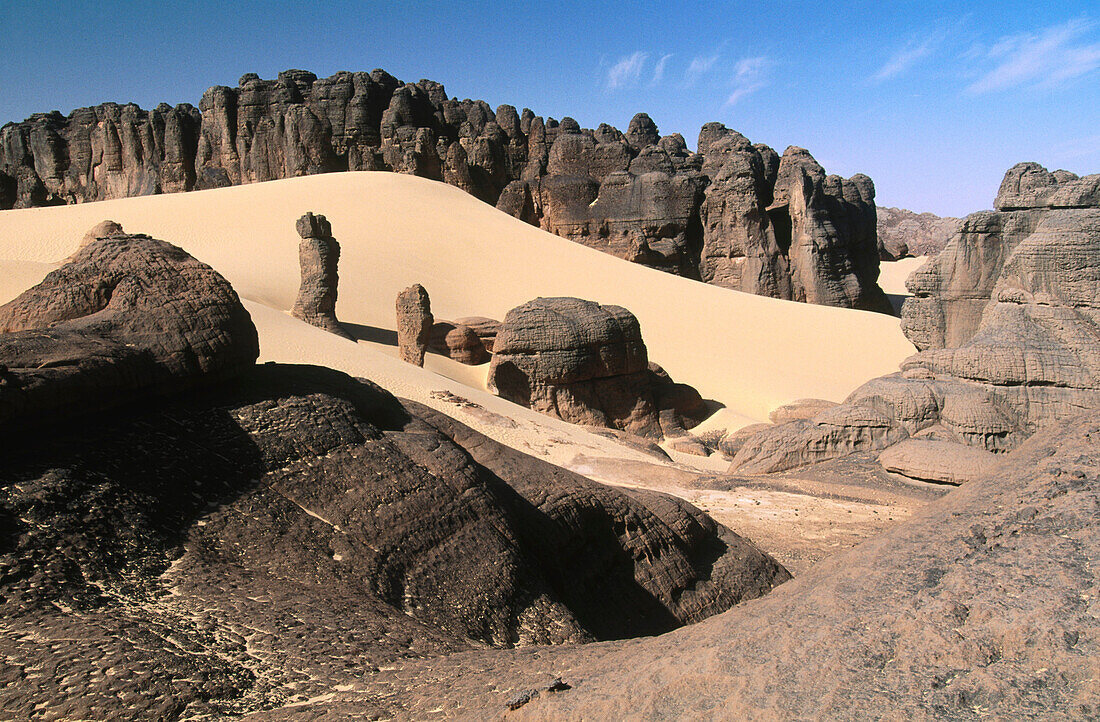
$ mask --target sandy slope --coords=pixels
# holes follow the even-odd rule
[[[905,286],[905,282],[909,275],[922,266],[928,260],[927,256],[905,258],[891,262],[881,262],[880,267],[879,285],[887,295],[910,295]]]
[[[801,397],[839,399],[868,378],[895,370],[899,361],[914,351],[893,319],[877,314],[791,303],[724,290],[633,265],[543,232],[506,215],[451,186],[406,175],[363,172],[315,176],[201,192],[125,199],[73,206],[0,212],[0,259],[37,263],[57,261],[73,252],[86,229],[109,217],[131,232],[143,232],[177,244],[222,272],[246,299],[283,311],[292,305],[298,285],[297,242],[293,221],[307,209],[327,215],[343,250],[338,314],[342,320],[380,329],[394,329],[394,299],[398,291],[416,281],[428,288],[437,318],[478,315],[502,318],[510,308],[539,295],[571,295],[627,307],[639,317],[651,357],[678,380],[693,384],[705,395],[727,405],[730,418],[761,419],[776,405]],[[267,359],[302,360],[305,343],[277,348],[269,339],[264,348]],[[442,371],[471,384],[481,384],[485,369],[464,369],[452,364]]]

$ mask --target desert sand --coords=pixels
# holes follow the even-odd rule
[[[901,333],[898,320],[880,314],[782,301],[718,288],[627,263],[525,224],[451,186],[403,174],[363,172],[313,176],[224,189],[0,213],[0,304],[33,285],[76,249],[86,230],[104,219],[179,245],[226,276],[241,295],[259,331],[262,361],[319,364],[372,380],[393,393],[431,406],[507,445],[607,483],[658,488],[699,503],[723,523],[739,529],[759,518],[758,494],[746,507],[743,490],[716,493],[662,480],[660,469],[722,473],[729,462],[669,452],[676,463],[512,404],[484,391],[488,365],[470,367],[430,353],[423,369],[399,361],[396,354],[394,302],[398,291],[418,281],[429,290],[436,319],[480,315],[498,318],[532,297],[570,295],[624,306],[638,315],[651,360],[725,407],[699,428],[734,428],[764,420],[774,407],[807,396],[840,401],[866,379],[893,371],[914,349]],[[355,344],[290,317],[299,282],[295,219],[307,210],[327,215],[341,247],[338,317],[361,340]],[[825,553],[832,541],[798,561],[783,551],[807,532],[808,516],[794,517],[800,502],[778,503],[789,510],[775,526],[785,537],[770,547],[796,569]],[[884,265],[884,277],[904,292],[899,278],[922,259]],[[807,487],[801,508],[821,494]],[[861,499],[877,508],[885,499]]]
[[[437,319],[476,315],[502,318],[509,309],[537,296],[574,296],[627,307],[639,318],[651,358],[678,380],[690,384],[747,420],[765,419],[771,408],[801,397],[839,400],[866,379],[891,371],[914,350],[902,334],[897,320],[878,314],[787,302],[721,289],[627,263],[544,232],[507,215],[448,185],[411,176],[377,171],[313,176],[209,191],[122,199],[74,206],[19,210],[0,213],[0,259],[20,262],[19,277],[4,276],[5,296],[30,279],[28,263],[53,263],[70,256],[89,227],[109,217],[131,232],[140,232],[174,243],[221,272],[245,299],[285,313],[292,305],[299,285],[295,219],[307,210],[326,214],[341,245],[338,317],[369,337],[374,329],[394,329],[394,298],[400,290],[417,281],[428,289]],[[278,342],[260,329],[265,360],[325,362],[307,343]],[[485,370],[433,364],[435,370],[469,384],[482,383]],[[349,368],[334,360],[329,365],[363,374],[363,367]]]

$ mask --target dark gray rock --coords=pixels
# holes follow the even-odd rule
[[[87,414],[136,398],[142,398],[209,379],[233,375],[252,365],[259,354],[256,330],[233,289],[219,274],[173,245],[144,236],[116,234],[91,241],[40,283],[0,308],[0,363],[5,367],[0,384],[0,426],[51,418],[65,408]]]

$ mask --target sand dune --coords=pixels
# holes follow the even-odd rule
[[[722,424],[734,426],[765,418],[772,408],[803,396],[838,400],[867,379],[894,370],[914,349],[900,332],[898,320],[878,314],[786,302],[717,288],[630,264],[531,227],[448,185],[406,175],[364,172],[314,176],[208,191],[125,199],[73,206],[0,212],[0,299],[6,300],[42,277],[52,264],[72,254],[85,231],[104,218],[119,221],[128,232],[141,232],[175,243],[222,272],[247,301],[259,327],[264,360],[319,363],[375,379],[400,395],[422,398],[434,387],[467,395],[489,410],[518,418],[531,416],[481,392],[487,367],[468,368],[440,357],[429,357],[429,371],[390,362],[395,294],[415,281],[427,287],[437,319],[480,314],[501,319],[510,308],[537,296],[575,296],[625,306],[638,316],[651,357],[676,379],[696,386],[703,395],[727,405]],[[342,249],[338,315],[377,341],[358,345],[327,335],[281,314],[292,306],[298,286],[296,218],[308,210],[327,215]],[[437,400],[432,405],[447,411],[447,405]]]
[[[887,295],[910,295],[905,286],[905,282],[909,275],[918,269],[928,261],[928,256],[906,258],[891,262],[881,262],[880,267],[879,285]]]

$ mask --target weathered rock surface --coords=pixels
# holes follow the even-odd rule
[[[792,147],[782,158],[772,149],[710,122],[700,132],[697,152],[690,151],[681,135],[660,136],[656,124],[644,112],[633,117],[625,134],[608,125],[586,130],[570,117],[558,123],[503,104],[494,111],[483,101],[449,99],[443,85],[429,80],[405,84],[381,70],[320,78],[303,70],[287,70],[271,81],[246,73],[235,88],[216,86],[205,91],[198,107],[160,105],[155,111],[111,104],[75,110],[68,116],[42,114],[0,128],[0,208],[35,206],[218,187],[342,170],[386,170],[414,174],[452,184],[516,217],[570,239],[638,263],[722,286],[781,298],[890,312],[877,288],[877,248],[873,186],[864,175],[845,180],[827,175],[806,150]]]
[[[340,253],[339,243],[332,237],[331,225],[325,217],[308,212],[297,220],[296,228],[300,236],[299,253],[301,281],[298,295],[292,311],[294,317],[347,339],[353,339],[338,322],[335,311],[338,294],[338,264]]]
[[[891,530],[824,561],[770,595],[697,625],[652,639],[605,645],[507,653],[464,653],[445,660],[415,663],[380,675],[369,689],[397,700],[389,714],[417,717],[439,707],[455,718],[492,718],[503,714],[511,690],[547,685],[554,676],[573,686],[569,691],[541,695],[507,717],[528,720],[633,719],[690,719],[979,718],[1017,719],[1098,716],[1100,709],[1095,660],[1100,653],[1100,629],[1095,612],[1096,570],[1088,562],[1100,548],[1095,510],[1100,501],[1100,420],[1086,416],[1036,435],[1007,458],[996,474],[958,488]],[[310,707],[313,715],[353,710],[359,696],[339,693]]]
[[[431,350],[461,363],[469,365],[479,365],[489,361],[490,355],[476,332],[471,328],[462,324],[445,321],[440,321],[433,324],[430,333],[429,346]]]
[[[921,352],[903,362],[900,373],[874,379],[853,392],[836,413],[855,414],[870,408],[887,419],[890,430],[862,448],[879,448],[934,427],[954,441],[994,453],[1013,449],[1040,428],[1086,411],[1100,411],[1100,230],[1100,208],[1025,209],[972,214],[942,254],[909,280],[911,290],[919,291],[915,311],[907,301],[902,327]],[[766,429],[742,443],[731,467],[737,470],[766,470],[846,453],[848,440],[866,433],[862,424],[850,424],[837,433],[846,443],[815,436],[807,426],[794,423]],[[1052,178],[1073,188],[1060,195],[1030,163],[1010,169],[1001,193],[1020,205],[1022,196],[1050,204],[1050,198],[1085,198],[1079,180]],[[940,469],[921,468],[927,478],[951,479],[954,455],[928,456],[920,464],[938,464]],[[971,461],[981,455],[965,451]]]
[[[39,284],[0,308],[0,425],[54,416],[63,408],[93,410],[159,392],[167,385],[181,386],[208,378],[235,374],[252,365],[259,354],[256,331],[232,287],[219,274],[175,246],[145,236],[117,234],[91,241]]]
[[[256,332],[225,280],[170,245],[139,237],[99,239],[4,312],[22,319],[27,330],[0,335],[0,421],[9,445],[0,461],[0,571],[0,671],[0,717],[28,718],[46,707],[58,718],[232,716],[308,699],[353,675],[361,679],[398,660],[483,647],[576,642],[657,633],[712,615],[790,578],[781,565],[685,502],[658,494],[617,491],[497,444],[443,415],[397,399],[372,384],[316,367],[256,365]],[[157,404],[115,398],[113,408],[55,369],[61,360],[91,380],[119,339],[127,339],[146,364],[160,367]],[[119,277],[128,271],[97,321],[51,323],[77,306],[62,296],[90,296]],[[115,365],[105,375],[143,382],[148,367]],[[132,295],[131,286],[162,288],[155,304]],[[166,307],[182,312],[191,325],[175,324]],[[379,709],[382,702],[363,699],[358,712]],[[91,264],[98,272],[91,281],[77,273]],[[206,323],[218,311],[234,323]],[[197,343],[196,328],[213,337]],[[145,338],[121,331],[144,328]],[[27,359],[45,362],[28,371]]]
[[[396,302],[397,328],[400,358],[404,361],[419,366],[423,366],[425,353],[431,340],[431,333],[434,320],[430,307],[430,300],[426,290],[419,284],[415,284],[398,294]]]
[[[861,451],[882,449],[907,437],[907,432],[896,424],[889,416],[870,407],[839,405],[821,412],[811,418],[796,420],[762,429],[742,442],[731,463],[730,471],[740,473],[773,473]]]
[[[824,411],[836,406],[836,402],[820,399],[800,399],[776,408],[769,415],[769,420],[774,424],[781,424],[791,421],[809,419]]]
[[[986,450],[947,441],[914,438],[905,440],[886,449],[879,456],[879,462],[886,470],[919,480],[957,485],[986,477],[996,468],[999,457]]]
[[[462,317],[455,320],[455,324],[465,326],[473,330],[481,341],[487,352],[492,353],[494,346],[495,340],[500,328],[501,324],[498,320],[477,316],[471,317]]]
[[[908,210],[889,207],[877,207],[877,232],[880,250],[880,259],[885,260],[895,260],[907,256],[935,256],[942,252],[948,242],[959,230],[963,219],[951,217],[940,217],[930,213],[922,213],[918,214]]]
[[[539,298],[509,311],[496,337],[488,381],[490,390],[508,400],[573,423],[618,429],[639,436],[654,438],[679,435],[699,422],[706,412],[697,392],[651,370],[637,318],[624,308],[572,298]]]

